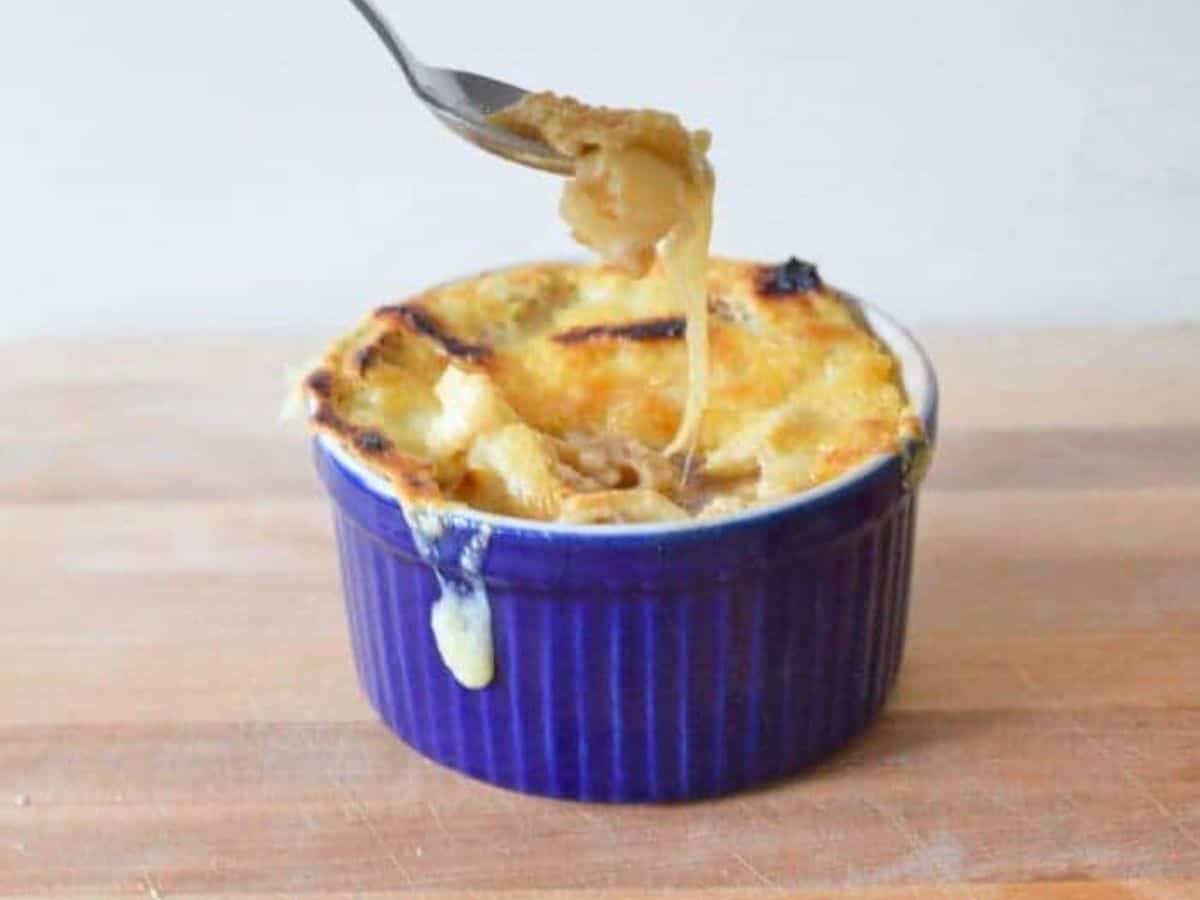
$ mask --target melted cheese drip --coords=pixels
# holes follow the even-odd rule
[[[676,304],[686,310],[687,327],[686,334],[688,358],[688,388],[682,420],[674,438],[664,451],[667,455],[687,451],[690,459],[708,397],[709,383],[709,354],[707,297],[705,291],[705,278],[711,229],[711,205],[712,193],[710,188],[706,195],[692,198],[692,215],[675,227],[668,236],[663,249],[663,267]]]
[[[677,431],[663,452],[668,455],[693,451],[708,397],[709,367],[706,282],[715,178],[705,156],[710,141],[707,131],[688,132],[674,115],[648,110],[619,110],[587,106],[570,98],[542,93],[526,95],[520,102],[493,115],[492,121],[518,134],[540,140],[576,161],[575,176],[565,187],[560,209],[576,240],[600,253],[605,259],[639,277],[649,273],[657,257],[675,308],[685,312],[687,321],[688,381],[683,413]]]
[[[430,610],[430,624],[442,662],[461,685],[470,689],[482,689],[492,682],[495,671],[490,606],[482,574],[482,565],[491,533],[490,526],[480,525],[460,548],[455,573],[444,571],[446,524],[442,516],[433,508],[413,507],[406,504],[402,508],[418,554],[431,567],[440,588],[440,595]]]

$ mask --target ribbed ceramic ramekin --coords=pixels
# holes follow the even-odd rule
[[[899,456],[881,457],[825,485],[779,504],[713,522],[633,526],[561,526],[471,512],[446,521],[438,542],[456,546],[487,544],[476,572],[460,572],[453,552],[431,561],[427,541],[415,535],[385,484],[332,444],[316,440],[317,467],[331,495],[355,660],[361,684],[383,721],[413,748],[440,763],[504,787],[557,797],[602,801],[669,801],[716,795],[797,771],[837,748],[875,716],[895,680],[905,640],[918,479]],[[483,689],[463,688],[443,663],[431,627],[431,611],[448,584],[466,579],[487,599],[495,663],[494,679]],[[914,341],[890,319],[865,306],[866,319],[901,361],[907,391],[932,441],[936,424],[937,387],[928,360]]]

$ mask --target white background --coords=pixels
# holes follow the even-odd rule
[[[1171,321],[1200,318],[1200,4],[1190,0],[928,0],[924,2],[785,2],[389,0],[382,4],[411,45],[430,61],[477,69],[531,87],[555,87],[601,103],[661,106],[713,131],[718,182],[716,251],[776,260],[794,252],[817,262],[828,279],[881,303],[909,321],[1021,326],[1046,322]],[[371,306],[455,274],[511,261],[575,253],[556,216],[557,181],[486,157],[441,129],[415,102],[380,45],[344,0],[0,0],[0,336],[249,329],[317,330],[343,326]]]

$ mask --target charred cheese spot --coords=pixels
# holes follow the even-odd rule
[[[787,261],[777,266],[761,268],[759,275],[759,290],[764,297],[781,297],[801,295],[821,290],[823,286],[816,267],[812,264],[791,256]]]
[[[317,397],[324,399],[328,398],[331,394],[333,389],[333,376],[329,371],[323,370],[317,370],[308,375],[305,380],[305,384],[308,390]]]
[[[377,345],[372,344],[360,348],[353,354],[353,365],[359,375],[366,375],[369,370],[379,360],[379,349]]]
[[[598,339],[612,338],[639,341],[649,341],[684,338],[686,331],[686,320],[681,317],[663,317],[639,321],[616,324],[603,324],[574,327],[553,336],[553,340],[563,344],[581,343]]]
[[[377,455],[385,452],[391,448],[391,443],[379,430],[368,429],[356,432],[353,437],[354,446],[364,453],[371,455]]]
[[[382,318],[397,318],[404,323],[415,333],[429,339],[449,356],[477,363],[489,354],[487,347],[462,340],[446,328],[436,316],[414,303],[396,306],[383,307],[377,312]]]
[[[352,436],[352,432],[348,423],[332,409],[328,405],[320,404],[311,415],[310,419],[313,424]]]

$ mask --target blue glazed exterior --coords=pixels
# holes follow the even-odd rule
[[[535,528],[496,528],[482,569],[492,612],[497,677],[483,690],[461,688],[440,660],[428,619],[440,591],[432,570],[417,552],[398,504],[376,492],[318,442],[316,464],[332,498],[355,658],[361,684],[380,717],[405,741],[433,760],[501,786],[558,797],[604,801],[669,801],[717,795],[796,771],[826,755],[870,721],[884,701],[899,669],[905,638],[916,504],[896,458],[884,461],[844,488],[808,502],[727,524],[638,536],[540,532]]]

